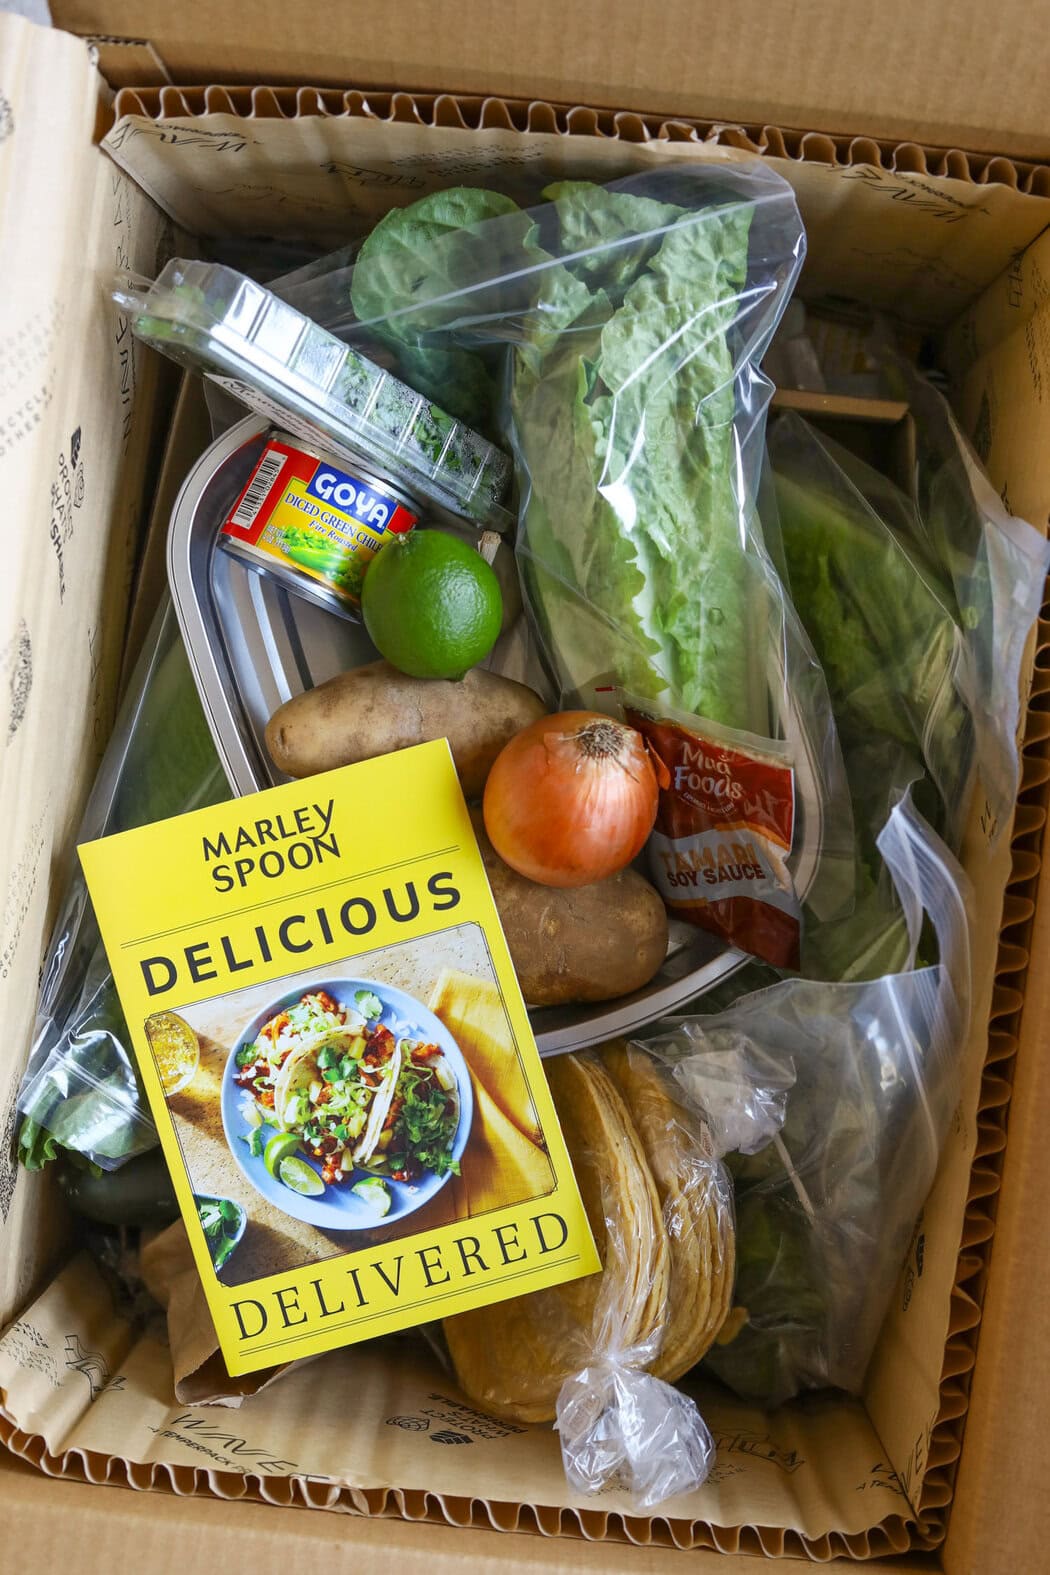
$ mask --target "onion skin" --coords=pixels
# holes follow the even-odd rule
[[[486,785],[483,806],[486,833],[499,857],[515,871],[538,884],[566,888],[591,884],[618,873],[638,855],[652,831],[658,806],[659,781],[645,743],[638,731],[598,713],[577,710],[539,719],[514,737],[497,756]]]

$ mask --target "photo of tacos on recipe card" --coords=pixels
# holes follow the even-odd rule
[[[413,1214],[459,1172],[473,1116],[473,1095],[466,1060],[446,1027],[425,1007],[405,992],[371,979],[327,979],[301,994],[298,988],[268,1006],[243,1034],[227,1060],[222,1093],[223,1123],[232,1153],[251,1184],[276,1207],[298,1219],[332,1230],[366,1229]]]
[[[167,1014],[196,1045],[192,1078],[169,1079],[166,1106],[193,1193],[209,1201],[200,1211],[217,1279],[228,1287],[461,1222],[495,1218],[499,1210],[551,1196],[558,1181],[521,1046],[514,1030],[482,927],[463,923],[424,938],[357,955],[345,967],[300,973],[182,1006]],[[146,1035],[160,1070],[162,1047],[154,1019]]]

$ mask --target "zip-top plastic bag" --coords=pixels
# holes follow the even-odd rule
[[[972,719],[975,791],[981,829],[991,844],[1011,825],[1019,784],[1018,740],[1021,728],[1023,699],[1019,681],[1026,642],[1041,606],[1050,565],[1050,541],[1030,524],[1010,513],[1008,497],[999,497],[943,395],[902,356],[882,351],[878,355],[889,391],[907,400],[914,418],[916,438],[914,517],[923,549],[940,571],[961,636],[964,655],[955,674],[956,688]]]
[[[45,960],[32,1049],[16,1104],[23,1118],[18,1140],[19,1159],[30,1169],[39,1169],[64,1149],[105,1170],[112,1170],[159,1143],[138,1079],[129,1036],[84,880],[77,861]],[[227,799],[230,792],[207,727],[170,601],[165,595],[133,675],[83,817],[77,841],[91,840]]]
[[[785,981],[742,998],[712,1016],[680,1019],[644,1042],[671,1067],[684,1096],[730,1150],[737,1220],[736,1337],[712,1347],[705,1365],[742,1396],[777,1405],[803,1389],[833,1386],[859,1393],[917,1218],[931,1188],[948,1128],[960,1096],[960,1062],[970,1020],[970,883],[944,844],[906,798],[893,809],[877,845],[895,884],[908,936],[906,970],[867,983]],[[780,1128],[757,1149],[735,1125],[753,1090],[788,1089],[782,1112],[764,1102]],[[926,918],[935,933],[939,962],[915,968],[914,961]]]
[[[955,853],[961,850],[978,785],[981,818],[989,844],[1009,821],[1017,794],[1019,685],[1023,649],[1041,600],[1050,548],[1027,523],[1006,515],[930,383],[910,372],[907,386],[916,417],[916,499],[793,413],[777,417],[769,441],[782,548],[791,595],[826,675],[849,783],[858,847],[857,881],[853,911],[843,922],[810,927],[802,971],[823,978],[871,978],[902,967],[909,941],[896,891],[883,870],[876,843],[894,797],[910,788],[916,805]]]
[[[813,912],[831,919],[853,900],[855,856],[848,793],[822,674],[766,547],[758,507],[770,386],[758,366],[797,278],[806,244],[791,187],[761,164],[712,163],[699,168],[661,168],[609,184],[558,182],[527,212],[498,192],[468,187],[435,193],[385,216],[362,245],[273,284],[274,292],[351,343],[388,356],[406,381],[511,446],[519,492],[517,554],[525,600],[548,674],[564,707],[602,706],[602,696],[623,689],[660,712],[667,705],[727,732],[744,753],[766,741],[796,775],[788,868]],[[728,937],[734,944],[755,945],[745,926]]]

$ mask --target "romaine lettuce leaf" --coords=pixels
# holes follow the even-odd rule
[[[527,584],[563,688],[572,692],[607,671],[644,696],[669,695],[687,709],[732,726],[765,728],[765,713],[757,717],[751,663],[754,641],[748,637],[749,585],[733,487],[735,398],[733,358],[726,339],[746,272],[750,207],[743,203],[696,213],[578,182],[550,188],[562,227],[562,252],[598,247],[583,262],[570,256],[566,268],[601,286],[606,311],[578,315],[560,344],[535,367],[526,342],[518,351],[512,403],[514,441],[530,479],[526,524]],[[665,231],[656,244],[645,238],[656,223]]]
[[[599,285],[610,295],[623,291],[639,277],[661,244],[661,232],[680,218],[684,211],[681,207],[630,194],[609,191],[585,181],[563,181],[547,187],[542,195],[555,204],[560,230],[561,251],[571,272],[583,281]]]
[[[952,594],[915,546],[917,534],[902,528],[909,501],[886,482],[867,468],[815,433],[800,417],[780,417],[771,435],[770,448],[791,595],[826,675],[859,826],[866,829],[861,848],[875,866],[874,840],[883,825],[894,794],[912,783],[922,813],[953,846],[973,760],[973,724],[956,684],[964,649]]]
[[[607,672],[642,696],[667,698],[714,721],[765,732],[768,722],[761,629],[763,578],[745,547],[734,483],[736,459],[734,358],[727,337],[739,311],[746,278],[753,205],[733,197],[697,210],[575,180],[545,190],[551,206],[534,219],[497,194],[466,187],[434,194],[382,220],[360,251],[351,286],[354,313],[393,349],[408,380],[456,414],[483,426],[501,346],[513,345],[507,426],[523,476],[521,557],[530,603],[561,688],[568,694]]]

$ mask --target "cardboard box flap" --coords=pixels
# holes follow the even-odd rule
[[[142,354],[105,294],[115,269],[154,270],[166,225],[142,193],[92,147],[100,83],[82,43],[0,13],[0,244],[5,288],[0,293],[0,485],[5,505],[4,564],[0,579],[0,799],[4,806],[4,835],[0,853],[0,1008],[6,1031],[0,1059],[0,1318],[18,1309],[60,1244],[58,1220],[40,1209],[47,1182],[15,1165],[16,1096],[34,1015],[42,950],[55,915],[59,872],[68,867],[72,840],[113,716],[128,593],[135,565],[142,494],[161,415],[157,361]],[[53,94],[63,110],[46,136],[34,136],[33,110]]]
[[[489,8],[408,0],[389,8],[355,0],[312,6],[308,26],[289,25],[288,8],[272,0],[214,6],[207,0],[185,0],[177,7],[151,0],[53,0],[54,24],[86,36],[105,34],[151,41],[174,82],[300,82],[514,95],[746,122],[773,119],[781,125],[886,137],[907,137],[942,145],[1036,157],[1050,155],[1050,120],[1039,85],[1050,73],[1050,37],[1036,8],[1008,0],[991,16],[970,0],[953,10],[898,0],[847,14],[828,0],[773,0],[758,13],[679,0],[640,10],[634,0],[609,0],[601,7],[533,0],[500,10],[498,27],[491,25]]]

